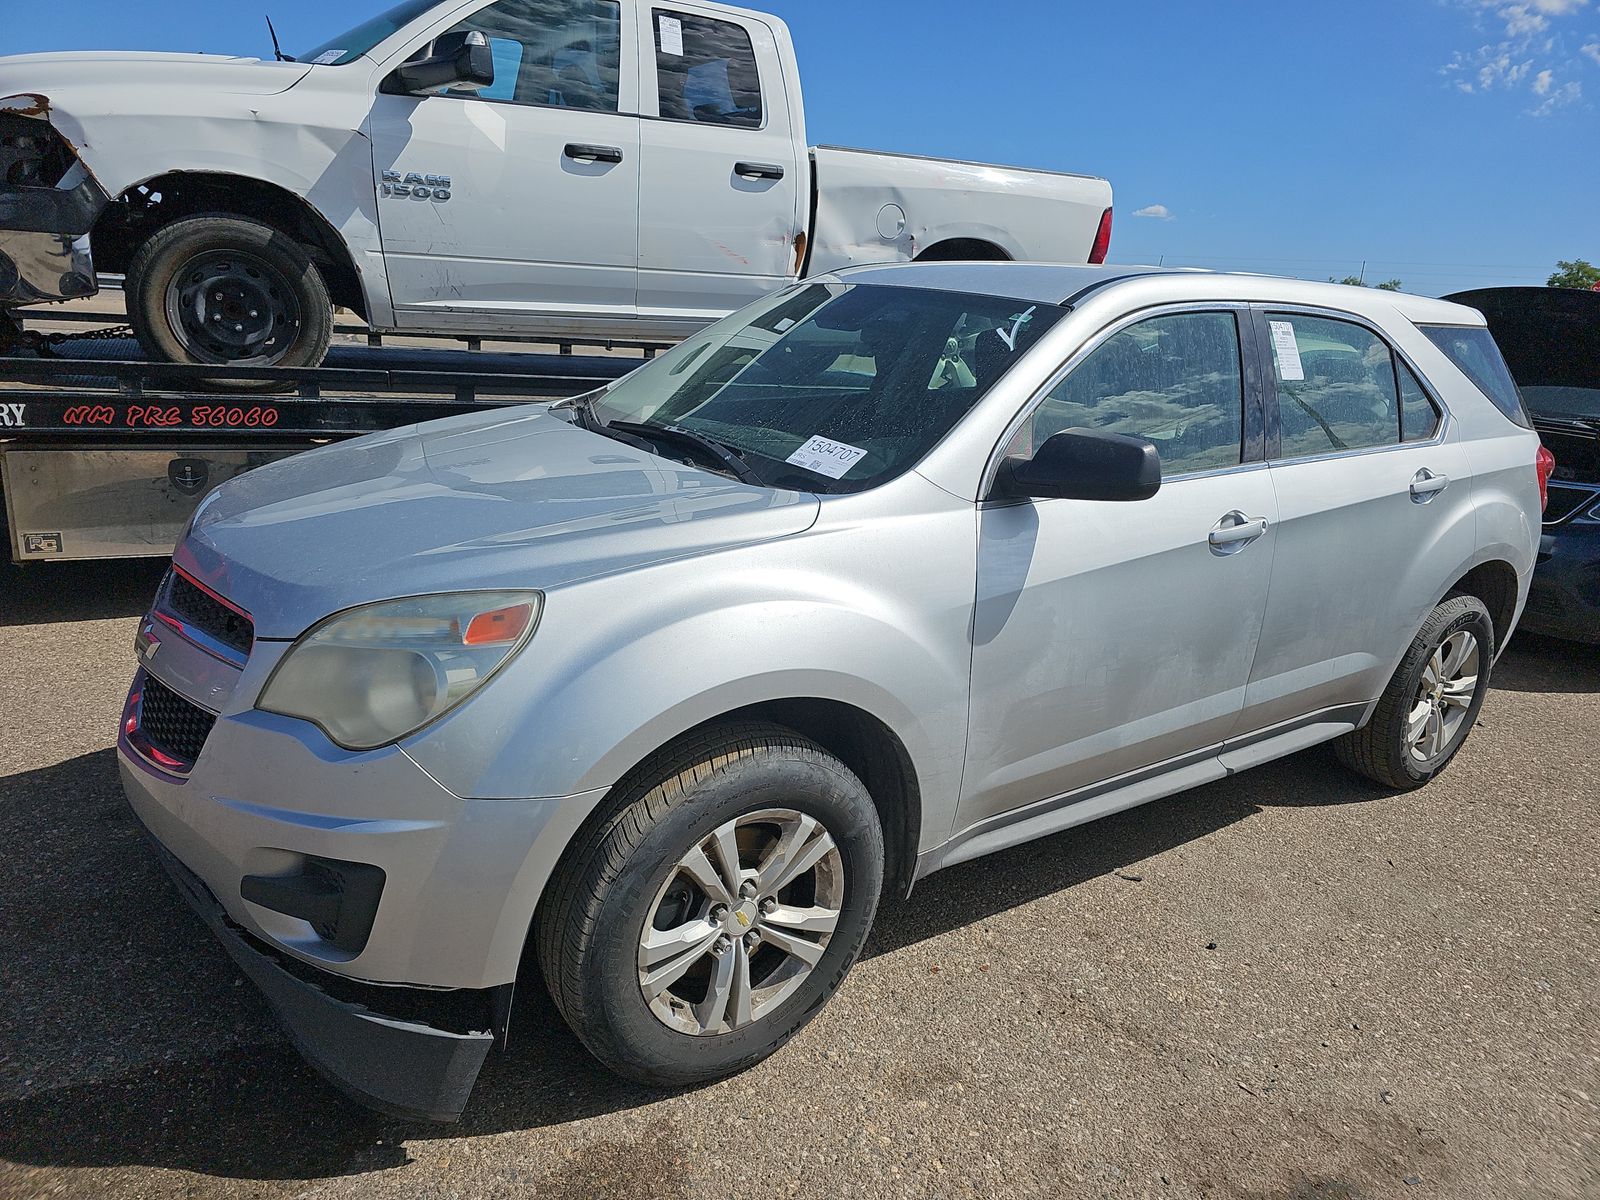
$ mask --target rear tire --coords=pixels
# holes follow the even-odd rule
[[[1433,610],[1407,651],[1366,726],[1335,741],[1336,756],[1348,769],[1395,790],[1413,790],[1426,784],[1446,767],[1470,734],[1487,693],[1495,651],[1495,629],[1485,605],[1474,596],[1452,595]]]
[[[784,1045],[831,998],[860,952],[876,910],[883,874],[883,840],[876,809],[863,784],[844,765],[804,737],[777,725],[750,723],[710,729],[646,762],[575,842],[552,880],[534,932],[540,965],[555,1004],[580,1040],[609,1070],[655,1087],[704,1083],[747,1069]],[[797,872],[784,884],[784,864]]]
[[[286,234],[253,220],[226,216],[198,216],[175,221],[157,231],[134,255],[126,276],[128,317],[140,342],[152,359],[163,362],[248,366],[312,367],[321,364],[332,338],[333,308],[325,281],[305,251]],[[275,383],[219,379],[212,382],[243,390],[271,390]]]

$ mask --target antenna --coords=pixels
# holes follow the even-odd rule
[[[291,62],[296,61],[291,57],[283,53],[274,27],[269,14],[266,19],[271,37],[276,61],[283,62]]]

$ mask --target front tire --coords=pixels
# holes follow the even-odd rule
[[[198,216],[175,221],[157,231],[136,253],[127,271],[128,318],[146,352],[156,361],[213,365],[309,367],[322,363],[332,337],[332,305],[325,281],[305,251],[287,235],[257,221],[227,216]],[[229,385],[246,390],[272,388],[272,384],[234,380]]]
[[[618,1074],[656,1087],[704,1083],[748,1068],[783,1046],[831,998],[860,952],[876,910],[883,874],[883,837],[872,797],[849,769],[806,738],[779,726],[753,723],[712,729],[648,762],[573,847],[553,878],[536,929],[536,945],[547,986],[566,1021],[597,1059]]]
[[[1434,608],[1399,665],[1368,724],[1334,742],[1335,753],[1346,767],[1384,786],[1400,790],[1412,790],[1426,784],[1446,767],[1470,734],[1486,696],[1495,653],[1495,629],[1486,607],[1476,597],[1456,594]]]

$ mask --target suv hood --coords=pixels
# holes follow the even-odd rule
[[[812,526],[820,505],[813,495],[754,487],[649,454],[570,424],[541,408],[479,413],[375,435],[282,460],[228,482],[204,501],[174,557],[178,564],[249,612],[262,639],[292,639],[328,615],[362,603],[421,594],[491,588],[548,588],[683,556],[796,534]]]
[[[89,88],[138,88],[169,92],[175,89],[203,91],[214,94],[275,95],[294,87],[312,68],[309,64],[280,62],[249,58],[201,54],[93,51],[89,52],[47,53],[0,57],[0,97],[20,93],[41,94],[60,104],[70,93]]]

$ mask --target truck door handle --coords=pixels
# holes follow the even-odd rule
[[[746,179],[782,180],[785,175],[785,170],[781,165],[740,161],[734,166],[735,174]]]
[[[1236,510],[1223,516],[1208,534],[1209,545],[1218,553],[1231,554],[1243,549],[1250,543],[1264,535],[1268,527],[1267,518],[1252,518]]]
[[[1433,472],[1426,467],[1417,472],[1410,484],[1410,496],[1414,503],[1426,504],[1449,486],[1450,480],[1447,476]]]
[[[623,151],[620,147],[586,144],[570,143],[565,146],[564,153],[566,157],[578,161],[600,162],[616,164],[624,161]]]

